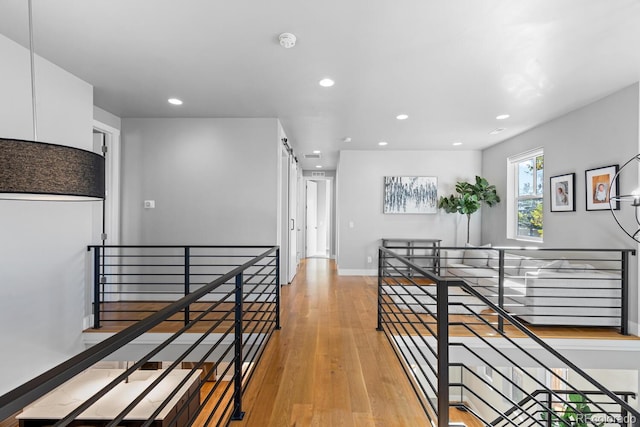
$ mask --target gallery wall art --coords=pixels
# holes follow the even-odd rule
[[[437,177],[418,177],[396,176],[388,176],[384,178],[384,202],[383,213],[388,214],[436,214],[438,209],[437,184]]]
[[[550,178],[550,197],[551,205],[550,212],[575,212],[575,173],[568,173],[570,174],[559,175]]]
[[[609,195],[618,196],[618,182],[614,178],[618,171],[618,165],[613,165],[602,167],[585,171],[586,205],[587,211],[602,210],[607,210],[611,209],[615,210],[619,210],[619,204],[616,197],[613,201],[609,199]]]

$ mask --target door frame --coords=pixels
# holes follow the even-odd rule
[[[108,154],[105,159],[105,184],[106,194],[105,209],[107,221],[105,223],[105,229],[110,245],[118,245],[120,242],[120,201],[121,145],[120,130],[93,119],[93,129],[105,134],[105,144],[108,148]]]
[[[303,193],[301,198],[305,203],[302,217],[304,221],[302,229],[305,231],[302,233],[302,247],[305,248],[304,253],[304,257],[307,257],[306,211],[307,181],[327,181],[330,188],[331,195],[329,199],[330,206],[329,213],[330,224],[327,231],[328,235],[328,239],[329,259],[335,259],[337,255],[337,238],[336,234],[337,228],[337,197],[335,184],[336,180],[334,176],[327,176],[321,177],[311,176],[303,176],[304,182],[302,189]],[[335,253],[334,250],[334,244],[335,248]]]
[[[106,245],[120,245],[120,186],[121,164],[121,130],[94,119],[92,129],[104,134],[104,144],[109,149],[105,158],[105,185],[104,218],[104,232],[108,235]],[[88,305],[84,320],[84,329],[91,327],[93,320],[92,306],[93,294],[93,275],[88,273],[86,283],[86,294],[91,300]],[[120,289],[116,279],[110,285],[110,292],[108,301],[116,301],[121,298],[117,293]],[[111,267],[110,271],[112,279],[118,277],[118,267]],[[91,271],[93,267],[93,257],[89,256],[87,272]],[[101,245],[102,240],[93,243]],[[102,216],[102,208],[98,215]]]

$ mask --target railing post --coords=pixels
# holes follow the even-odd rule
[[[437,401],[438,411],[437,417],[439,427],[449,427],[449,346],[448,315],[448,283],[445,281],[438,281],[437,286],[437,364],[438,403]]]
[[[93,328],[98,330],[101,326],[101,318],[100,313],[101,309],[100,278],[100,268],[101,246],[93,246],[93,256],[94,254],[93,264],[94,298],[94,314],[94,322]]]
[[[275,272],[276,276],[275,280],[276,284],[276,320],[275,329],[280,331],[281,327],[280,319],[281,301],[281,295],[280,272],[280,248],[277,248],[275,256],[276,260]]]
[[[383,264],[383,251],[379,247],[378,254],[378,277],[377,300],[377,331],[383,331],[382,324],[382,286]]]
[[[620,413],[621,419],[621,425],[625,425],[628,426],[630,422],[628,412],[625,407],[621,407],[621,415]],[[628,396],[629,395],[625,394],[622,396],[625,403],[629,403]]]
[[[187,296],[190,292],[190,248],[185,246],[184,251],[184,296]],[[184,324],[187,325],[190,320],[190,308],[188,305],[184,310]]]
[[[245,414],[242,410],[242,375],[243,355],[242,356],[243,339],[243,273],[239,273],[235,279],[235,345],[234,358],[235,362],[234,367],[234,408],[231,420],[242,420]]]
[[[628,294],[629,272],[629,252],[622,250],[621,265],[622,280],[621,293],[621,334],[628,335]]]
[[[546,421],[547,427],[552,427],[552,414],[554,414],[552,410],[552,396],[551,392],[547,392],[547,419]]]
[[[498,290],[498,306],[504,310],[504,269],[505,265],[504,260],[505,253],[504,249],[498,249],[499,257],[499,267]],[[498,329],[500,332],[504,332],[504,320],[502,316],[498,316]]]

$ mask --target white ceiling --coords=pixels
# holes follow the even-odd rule
[[[640,79],[640,1],[636,0],[273,0],[33,0],[35,52],[94,85],[95,105],[122,117],[279,117],[304,169],[335,168],[339,149],[403,150],[416,149],[482,149],[633,83]],[[0,32],[27,46],[27,0],[0,0]],[[296,48],[286,50],[278,45],[278,34],[291,31],[299,38]],[[328,75],[337,82],[333,88],[321,88],[317,82]],[[176,108],[165,102],[171,95],[183,99],[184,105]],[[313,150],[322,150],[321,161],[302,159]],[[404,122],[394,119],[400,112],[410,115]],[[501,122],[494,117],[505,112],[512,116]],[[488,135],[496,127],[508,128],[498,135]],[[390,144],[382,149],[376,143],[383,140]],[[455,140],[464,144],[453,148]]]

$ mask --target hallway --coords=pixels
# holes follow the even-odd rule
[[[337,276],[334,261],[314,258],[303,261],[292,284],[282,288],[282,329],[275,332],[251,381],[244,399],[243,408],[246,413],[245,420],[231,423],[236,426],[426,426],[428,421],[389,343],[383,334],[376,331],[376,283],[374,278]]]

